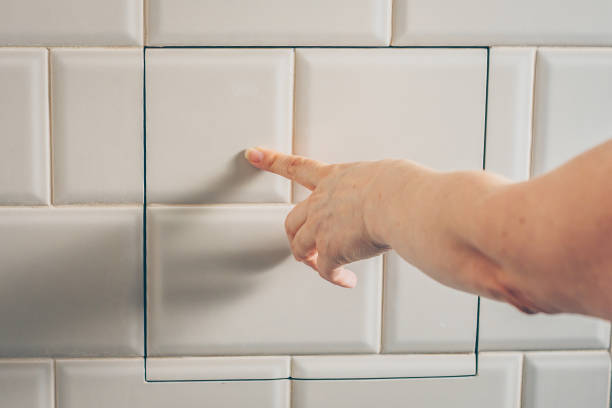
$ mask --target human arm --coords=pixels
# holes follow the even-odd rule
[[[572,312],[612,319],[612,145],[611,140],[577,157],[554,171],[526,182],[514,183],[484,171],[437,172],[406,160],[388,160],[328,165],[302,157],[285,155],[266,149],[247,152],[253,166],[288,177],[313,190],[309,198],[297,205],[287,218],[286,227],[292,250],[297,259],[313,267],[325,278],[341,286],[352,287],[356,282],[355,274],[343,268],[345,264],[375,255],[392,248],[408,261],[438,281],[455,288],[510,303],[526,312]]]

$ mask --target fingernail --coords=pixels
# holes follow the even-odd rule
[[[263,159],[263,153],[260,151],[253,148],[250,148],[245,150],[245,158],[251,162],[254,163],[260,163]]]

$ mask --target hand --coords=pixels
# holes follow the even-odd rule
[[[370,200],[370,192],[380,170],[381,162],[362,162],[331,165],[303,157],[283,154],[269,149],[258,148],[246,150],[245,156],[253,166],[283,176],[296,182],[311,190],[312,194],[305,200],[296,205],[286,218],[285,227],[292,251],[296,259],[315,269],[323,278],[339,286],[350,288],[356,286],[357,278],[353,272],[342,266],[361,259],[373,257],[389,249],[387,245],[374,239],[366,222],[367,212],[371,209]]]

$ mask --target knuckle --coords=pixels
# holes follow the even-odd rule
[[[286,171],[287,175],[291,178],[295,177],[298,171],[298,169],[303,162],[302,158],[297,156],[293,156],[289,158],[289,159],[286,166]]]

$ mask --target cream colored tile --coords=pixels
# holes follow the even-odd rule
[[[533,175],[537,176],[558,166],[575,156],[604,141],[612,139],[612,80],[612,48],[541,48],[537,54],[535,100],[533,163],[532,167]]]
[[[91,208],[8,208],[0,209],[0,257],[2,264],[0,271],[0,336],[0,357],[57,356],[120,356],[143,355],[142,266],[142,210],[135,207],[111,208]]]
[[[150,357],[146,359],[147,369],[147,381],[167,381],[176,380],[180,381],[203,380],[244,380],[267,379],[281,379],[290,377],[290,356],[252,356],[242,357],[188,357],[176,358],[166,357],[158,358]]]
[[[103,1],[91,0],[56,0],[52,1],[40,0],[3,0],[0,4],[0,45],[42,45],[46,46],[67,45],[135,45],[142,44],[142,26],[143,0],[107,0]]]
[[[20,360],[14,359],[0,360],[0,406],[8,408],[54,408],[54,395],[53,360],[24,359]]]
[[[393,158],[407,158],[441,170],[470,169],[482,169],[486,88],[486,51],[481,49],[297,49],[296,54],[296,108],[294,149],[296,154],[308,156],[327,162],[339,162]],[[306,197],[305,191],[297,189],[295,194],[298,200]]]
[[[474,352],[476,344],[478,305],[478,297],[442,285],[407,263],[395,251],[385,255],[387,259],[384,283],[384,289],[382,349],[384,353],[422,353],[445,352]]]
[[[96,360],[74,359],[74,360],[57,360],[57,395],[58,407],[65,408],[100,407],[127,408],[165,408],[170,406],[180,408],[222,407],[227,408],[249,407],[258,408],[289,408],[290,380],[259,381],[163,382],[144,382],[144,359],[100,359]]]
[[[473,375],[476,371],[474,354],[417,354],[405,355],[394,354],[390,355],[347,355],[325,356],[292,356],[292,377],[299,379],[346,379],[350,378],[357,379],[380,378],[418,377]]]
[[[393,0],[393,45],[537,45],[543,44],[558,45],[567,45],[612,44],[612,3],[606,0],[587,0],[579,2],[565,2],[561,4],[554,0],[541,0],[536,2],[524,0],[508,1],[470,0],[460,2],[449,0]]]
[[[350,290],[334,286],[320,278],[318,274],[294,259],[291,255],[284,230],[283,221],[290,208],[286,206],[226,206],[150,208],[148,215],[148,352],[150,356],[169,355],[229,355],[343,353],[377,353],[380,341],[380,302],[382,263],[380,257],[351,265],[360,279],[357,288]]]
[[[361,45],[388,45],[390,40],[391,0],[312,0],[308,1],[292,0],[266,0],[253,2],[218,0],[149,0],[148,11],[148,45],[282,45],[334,45],[338,46]]]
[[[522,408],[565,408],[576,407],[609,408],[610,386],[610,355],[605,351],[599,352],[551,352],[529,353],[525,354],[525,366],[523,398]]]
[[[51,55],[53,138],[54,204],[78,203],[141,203],[143,199],[143,61],[142,49],[53,49]]]
[[[532,132],[532,114],[535,56],[535,48],[494,47],[490,51],[489,88],[487,122],[486,169],[515,181],[523,181],[529,179],[531,154]]]
[[[392,408],[396,407],[461,408],[486,407],[507,408],[520,408],[520,395],[522,363],[522,356],[517,353],[481,353],[479,360],[479,375],[456,378],[399,379],[387,380],[345,380],[341,381],[313,380],[294,381],[292,389],[292,408],[308,408],[381,407]],[[449,357],[449,364],[453,360]]]
[[[7,48],[0,50],[0,136],[0,199],[0,205],[26,205],[47,204],[49,200],[49,124],[47,51],[43,49]]]
[[[291,149],[293,88],[293,51],[288,49],[147,49],[146,75],[147,99],[147,181],[148,201],[152,203],[186,203],[289,202],[290,182],[277,176],[259,171],[249,165],[243,155],[245,148],[262,145],[288,153]]]
[[[610,338],[610,322],[594,318],[568,314],[554,315],[546,315],[542,314],[528,315],[519,311],[511,305],[483,298],[481,302],[479,332],[479,350],[554,350],[589,349],[608,349]]]

